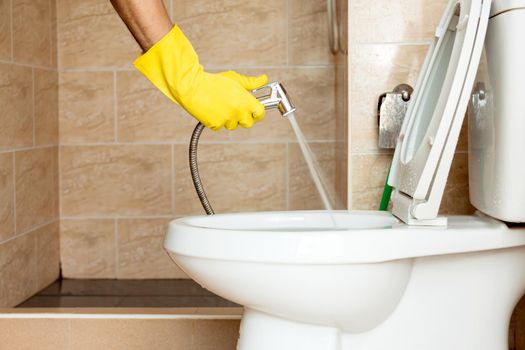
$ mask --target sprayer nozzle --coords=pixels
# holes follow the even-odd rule
[[[295,106],[292,104],[283,86],[278,82],[273,82],[252,91],[256,96],[257,99],[264,105],[265,109],[277,108],[279,110],[283,117],[285,117],[292,113],[296,110]],[[258,93],[262,91],[267,91],[268,93],[263,95],[257,96],[257,92]]]

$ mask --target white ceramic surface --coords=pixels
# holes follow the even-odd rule
[[[334,229],[327,211],[306,212],[249,213],[181,218],[172,222],[165,240],[165,246],[173,260],[190,276],[210,291],[244,306],[246,310],[239,345],[240,350],[286,349],[369,350],[388,348],[394,350],[438,349],[479,350],[481,344],[492,344],[485,349],[503,350],[506,343],[508,319],[516,302],[525,290],[525,231],[508,229],[506,225],[487,217],[449,217],[449,227],[412,227],[402,224],[388,212],[335,212],[338,228]]]

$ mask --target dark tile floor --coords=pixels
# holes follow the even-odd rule
[[[213,294],[192,280],[82,280],[65,279],[57,281],[16,307],[23,308],[70,307],[234,307],[238,305]]]

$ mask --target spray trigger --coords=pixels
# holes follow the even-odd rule
[[[284,118],[285,117],[294,112],[295,112],[296,108],[291,102],[283,86],[278,82],[273,82],[251,91],[259,101],[264,105],[265,109],[277,108]]]

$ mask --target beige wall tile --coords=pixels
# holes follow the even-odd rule
[[[129,72],[118,72],[117,77],[118,129],[118,139],[125,142],[152,141],[179,141],[188,142],[197,121],[185,111],[166,97],[143,76],[138,72],[133,71]],[[207,132],[202,140],[212,141],[229,139],[229,132],[224,129],[218,132]]]
[[[171,145],[128,145],[126,146],[66,146],[61,149],[60,169],[61,173],[61,199],[62,215],[68,216],[91,215],[107,215],[116,214],[122,216],[171,214],[172,162]]]
[[[36,237],[36,252],[37,256],[36,275],[36,289],[41,290],[56,280],[60,274],[60,257],[59,234],[59,222],[58,219],[50,224],[35,230],[34,234]]]
[[[174,7],[174,18],[191,41],[205,67],[232,65],[240,66],[253,65],[281,65],[286,64],[287,53],[286,42],[286,27],[287,19],[282,0],[269,0],[265,1],[251,0],[176,0]]]
[[[353,33],[353,39],[357,42],[390,42],[430,40],[433,36],[436,27],[447,4],[447,0],[406,0],[394,1],[382,0],[378,1],[358,0],[350,2],[349,11],[351,15],[350,26],[350,32]]]
[[[14,195],[13,172],[13,153],[2,153],[0,156],[0,242],[2,242],[14,235],[15,231],[14,222],[15,224],[14,211]]]
[[[58,144],[58,75],[57,71],[36,69],[34,71],[34,83],[35,105],[34,109],[35,119],[35,141],[36,145],[54,145]]]
[[[124,220],[118,220],[118,254],[119,260],[117,274],[117,278],[121,279],[166,278],[188,278],[186,274],[175,265],[163,247],[164,237],[167,231],[169,219],[136,219]]]
[[[355,155],[352,157],[353,165],[353,209],[377,209],[380,201],[386,178],[392,157],[390,154],[368,154],[366,155]],[[460,153],[455,155],[439,213],[442,215],[459,214],[472,214],[474,210],[469,201],[468,184],[468,156],[464,153]]]
[[[235,350],[239,336],[239,332],[240,322],[237,320],[200,320],[195,321],[195,325],[193,337],[193,343],[192,350]]]
[[[116,252],[115,241],[115,222],[113,219],[103,220],[70,220],[62,219],[60,225],[60,251],[62,272],[62,276],[66,278],[116,278],[115,256]]]
[[[0,0],[0,60],[11,60],[11,0]]]
[[[457,153],[454,157],[441,205],[440,210],[440,215],[449,215],[453,214],[457,215],[462,214],[470,214],[474,213],[475,209],[470,203],[469,197],[468,166],[468,154],[464,153]]]
[[[12,0],[13,22],[13,54],[16,61],[30,63],[47,66],[51,66],[51,2],[48,0]]]
[[[53,147],[49,148],[37,149],[15,152],[16,203],[16,225],[18,233],[22,233],[33,227],[47,222],[57,217],[57,194],[55,184],[55,179],[57,167],[57,148]]]
[[[33,146],[33,119],[32,108],[33,104],[32,87],[32,72],[30,68],[7,64],[0,64],[0,107],[0,126],[0,148],[8,148],[29,146]]]
[[[204,188],[213,207],[216,212],[279,210],[286,210],[286,166],[285,145],[277,144],[222,144],[208,145],[202,144],[199,148],[199,169]],[[175,145],[175,215],[203,214],[203,210],[195,192],[191,178],[187,158],[187,147]]]
[[[289,197],[289,209],[294,210],[319,209],[324,209],[323,203],[311,176],[303,155],[298,144],[290,144],[288,153],[289,165],[289,177],[288,181]],[[310,144],[311,149],[316,159],[323,180],[326,185],[326,189],[331,200],[332,207],[336,206],[338,197],[335,191],[336,175],[336,166],[335,161],[336,143],[328,143],[326,144]]]
[[[36,265],[36,241],[34,233],[30,233],[10,240],[0,245],[0,279],[2,282],[0,285],[0,307],[13,307],[26,299],[36,291],[35,273]]]
[[[290,0],[289,23],[289,46],[290,64],[298,65],[303,64],[333,64],[334,58],[330,50],[328,38],[327,7],[325,1],[311,0]]]
[[[98,142],[109,142],[114,141],[115,137],[114,125],[115,123],[113,91],[113,72],[61,72],[60,77],[60,90],[59,107],[60,137],[61,143]]]
[[[57,53],[58,55],[57,40],[57,0],[50,0],[51,22],[51,40],[50,44],[51,54],[51,66],[57,68],[58,64]]]
[[[421,66],[428,50],[427,45],[357,45],[352,51],[350,60],[351,64],[350,82],[351,96],[350,107],[352,142],[352,151],[377,150],[378,138],[377,105],[379,96],[384,92],[391,91],[397,85],[401,83],[407,83],[414,86]]]
[[[16,319],[0,319],[0,326],[2,330],[2,347],[6,349],[27,350],[65,350],[69,349],[69,319]]]
[[[336,150],[335,161],[336,165],[335,174],[336,181],[335,185],[338,201],[336,204],[336,209],[348,209],[348,165],[349,161],[348,152],[348,144],[345,142],[338,142],[336,145]]]
[[[391,154],[367,154],[363,155],[352,155],[352,208],[360,210],[377,210],[380,203],[381,197],[392,156]]]
[[[254,70],[242,70],[244,74],[257,75],[264,72],[268,74],[271,81],[277,80],[283,83],[291,100],[297,108],[296,119],[306,137],[309,141],[320,140],[335,140],[335,94],[334,67],[315,68],[309,67],[299,68]],[[268,141],[275,141],[280,140],[295,141],[296,139],[288,121],[276,110],[270,110],[262,122],[249,129],[240,129],[231,133],[232,140]]]
[[[103,320],[99,319],[89,320],[73,319],[71,322],[71,349],[79,350],[106,349],[116,349],[139,350],[147,349],[166,350],[186,350],[191,349],[193,320],[146,320],[132,319],[120,320],[116,319],[108,320]]]
[[[135,42],[128,30],[111,5],[110,1],[100,0],[57,0],[58,34],[58,51],[61,68],[96,67],[131,67],[132,62],[140,53],[140,48]]]

